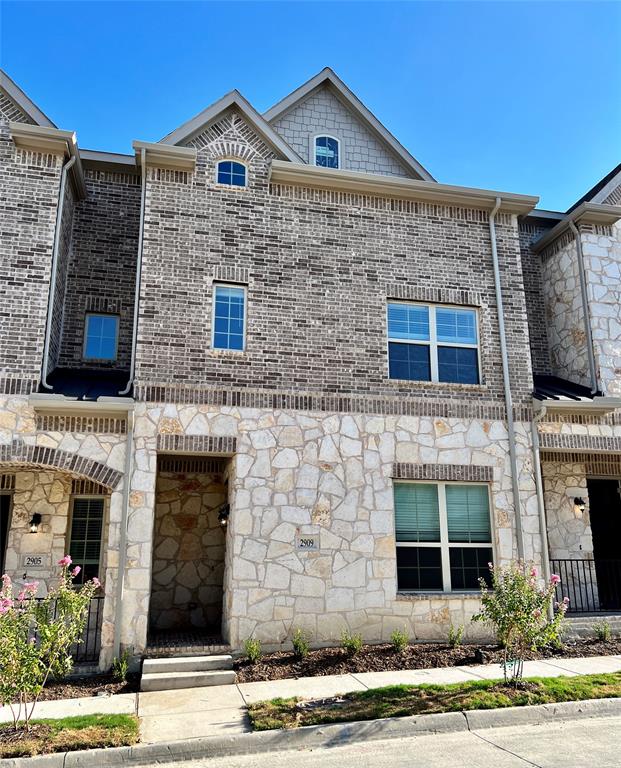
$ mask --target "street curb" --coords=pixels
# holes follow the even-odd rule
[[[279,751],[324,748],[347,745],[355,742],[409,737],[419,735],[463,732],[500,727],[543,724],[554,721],[594,717],[621,716],[621,697],[489,710],[478,710],[432,714],[338,724],[309,726],[295,729],[246,733],[228,737],[207,737],[189,740],[115,748],[59,753],[41,756],[0,760],[0,768],[83,768],[140,765],[194,760],[202,758],[219,758]]]

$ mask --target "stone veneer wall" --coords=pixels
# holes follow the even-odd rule
[[[589,559],[593,557],[593,543],[589,516],[588,495],[585,465],[580,463],[560,462],[548,462],[544,460],[542,464],[542,473],[544,484],[544,496],[546,512],[549,550],[551,559]],[[575,511],[574,498],[583,498],[587,504],[584,514]]]
[[[21,583],[25,573],[25,581],[38,581],[40,585],[38,594],[43,597],[58,575],[57,561],[67,553],[67,535],[72,481],[69,476],[53,471],[15,471],[15,488],[12,494],[12,506],[5,564],[5,570],[16,583]],[[23,567],[21,557],[26,554],[43,555],[46,560],[46,567],[30,569]],[[34,534],[30,533],[29,522],[34,512],[42,514],[43,520],[38,532]]]
[[[573,236],[569,232],[553,243],[541,255],[543,265],[542,274],[551,366],[552,374],[586,386],[591,385],[587,351],[587,343],[580,286],[576,246]]]
[[[589,312],[591,321],[594,349],[600,384],[605,394],[612,397],[621,397],[621,226],[618,222],[607,235],[594,232],[582,232],[582,239],[589,298]]]
[[[283,642],[297,625],[309,629],[316,644],[337,641],[343,628],[361,632],[367,641],[386,640],[394,628],[406,626],[413,638],[428,639],[445,637],[450,623],[465,624],[468,637],[488,630],[468,622],[478,607],[477,595],[397,595],[392,481],[396,463],[420,465],[424,472],[436,472],[435,464],[445,465],[447,478],[462,479],[465,467],[491,469],[495,552],[498,562],[507,562],[516,555],[506,426],[499,421],[263,410],[247,408],[137,403],[135,443],[137,461],[131,481],[129,551],[140,557],[128,573],[140,586],[129,585],[124,596],[123,642],[141,650],[147,637],[136,623],[149,596],[158,434],[237,436],[237,444],[230,481],[231,515],[227,532],[224,628],[233,647],[237,648],[252,634],[271,646]],[[527,558],[540,562],[541,549],[528,427],[517,424],[518,454]],[[320,551],[300,553],[295,546],[296,534],[318,533]]]
[[[222,473],[170,472],[158,471],[156,487],[151,600],[150,605],[150,626],[155,629],[216,628],[219,634],[222,618],[223,584],[225,551],[225,532],[218,519],[218,511],[226,501],[226,487],[223,483]]]

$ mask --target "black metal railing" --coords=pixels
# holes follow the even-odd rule
[[[560,576],[560,582],[556,589],[556,600],[560,602],[565,597],[569,598],[568,613],[584,613],[621,611],[621,560],[599,559],[550,559],[551,572]]]
[[[75,644],[71,648],[71,654],[75,663],[96,663],[99,659],[99,655],[101,647],[101,633],[103,616],[104,596],[98,596],[92,598],[89,605],[88,612],[84,629],[80,642]]]

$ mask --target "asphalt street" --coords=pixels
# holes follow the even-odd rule
[[[586,718],[543,725],[488,729],[475,732],[419,736],[412,738],[363,742],[355,745],[320,749],[312,751],[290,751],[225,758],[209,759],[166,765],[159,763],[157,768],[217,768],[318,768],[524,768],[528,766],[539,768],[621,768],[621,717]]]

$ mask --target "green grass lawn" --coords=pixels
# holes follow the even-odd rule
[[[364,720],[476,709],[489,709],[621,696],[621,672],[606,674],[596,674],[572,677],[530,678],[523,688],[512,688],[499,681],[483,680],[444,685],[399,685],[346,694],[328,701],[324,700],[310,706],[296,698],[258,702],[247,707],[254,730],[293,728],[310,725]]]
[[[0,724],[0,758],[6,758],[105,747],[115,747],[135,744],[139,739],[139,724],[136,716],[124,714],[96,714],[56,719],[46,719],[32,720],[30,734],[23,731],[16,735],[11,724]]]

